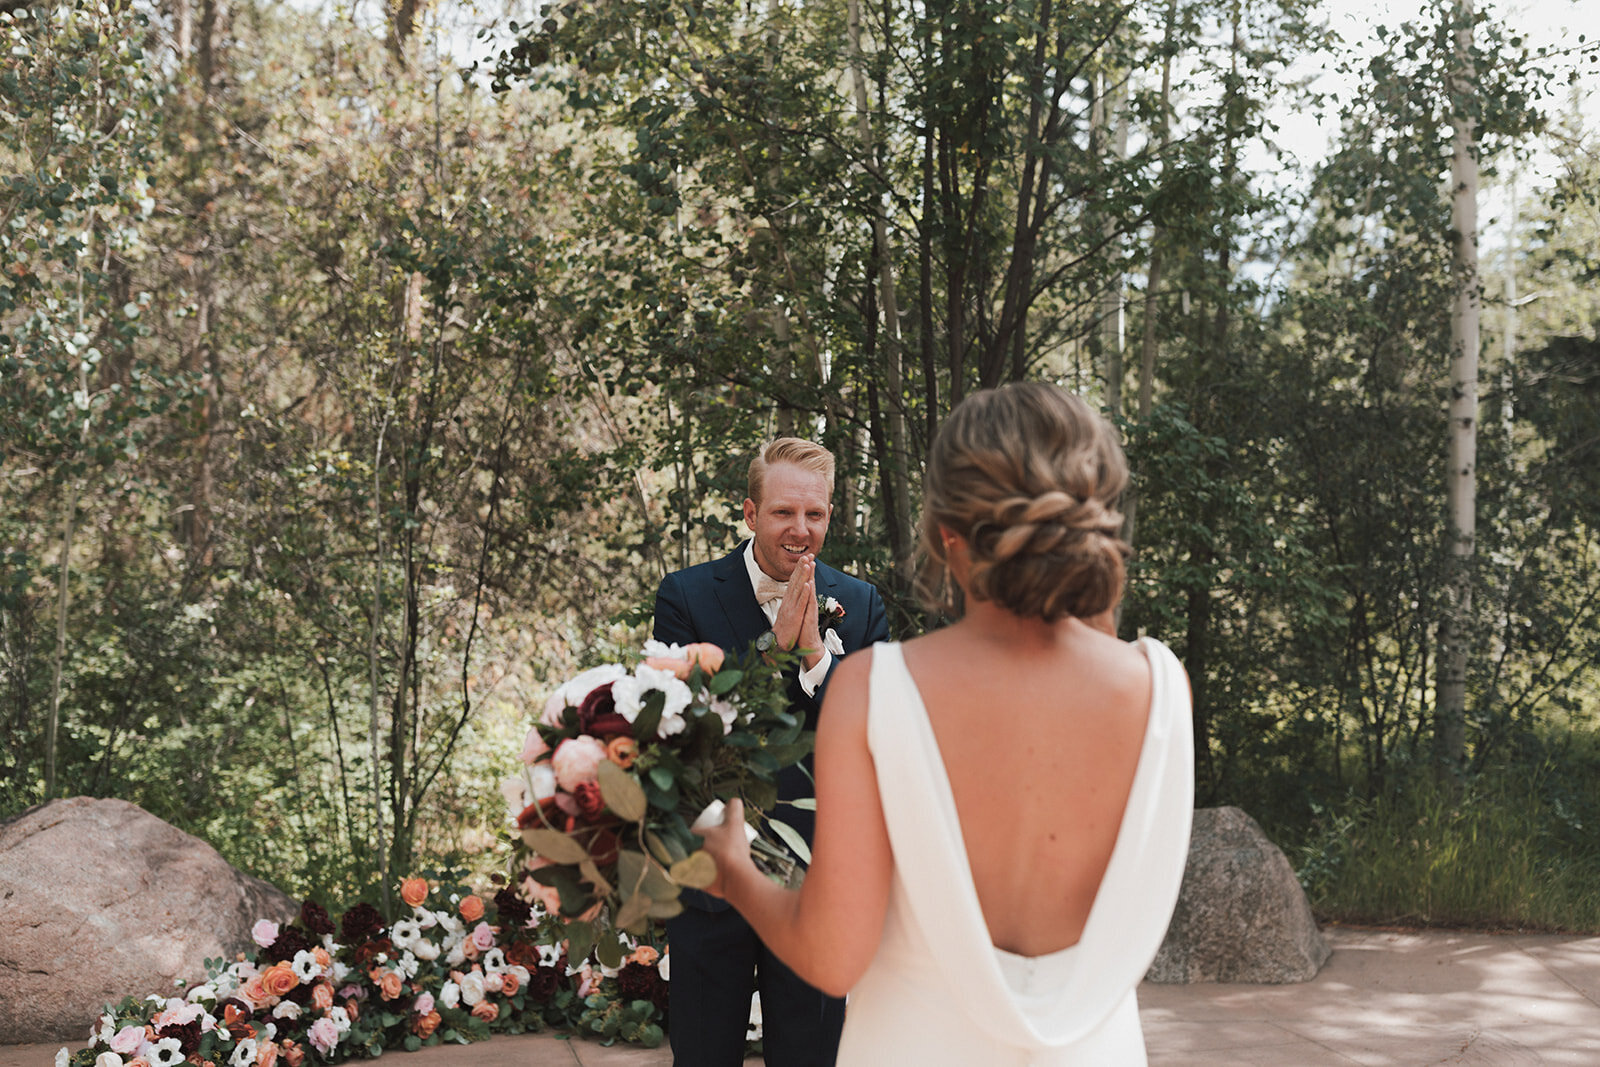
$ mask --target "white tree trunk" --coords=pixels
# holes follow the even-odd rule
[[[1440,655],[1435,731],[1435,753],[1439,770],[1454,774],[1464,769],[1466,684],[1473,588],[1471,568],[1475,545],[1475,468],[1480,305],[1477,232],[1478,150],[1474,101],[1476,86],[1472,54],[1473,0],[1456,0],[1454,43],[1455,66],[1450,79],[1451,118],[1454,131],[1452,166],[1452,264],[1454,291],[1451,325],[1449,465],[1447,471],[1447,560],[1446,610],[1440,633]]]

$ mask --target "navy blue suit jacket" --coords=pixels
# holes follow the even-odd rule
[[[766,617],[755,599],[741,547],[723,558],[668,574],[660,584],[656,599],[653,632],[656,640],[668,643],[712,642],[733,655],[742,654],[755,639],[770,628]],[[833,596],[843,607],[846,615],[835,626],[847,654],[889,638],[884,604],[875,587],[819,562],[815,568],[818,597]],[[792,709],[804,714],[807,729],[814,731],[827,682],[826,678],[811,697],[805,694],[795,673],[788,681]],[[779,772],[779,801],[814,795],[809,777],[797,766]],[[795,827],[809,844],[815,819],[811,811],[784,806],[775,816]]]

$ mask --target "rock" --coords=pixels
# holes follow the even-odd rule
[[[1162,945],[1146,976],[1149,981],[1165,983],[1225,982],[1278,984],[1311,980],[1330,954],[1330,947],[1315,922],[1303,891],[1288,861],[1249,815],[1234,807],[1196,810],[1186,868],[1177,906]]]
[[[204,959],[231,956],[250,945],[250,929],[258,918],[288,921],[298,913],[295,902],[268,883],[237,871],[206,843],[122,800],[79,797],[48,802],[0,823],[0,1044],[55,1040],[84,1040],[105,1006],[129,995],[172,994],[177,980],[193,983],[206,979]]]

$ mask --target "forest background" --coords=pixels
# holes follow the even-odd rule
[[[1239,804],[1285,846],[1324,918],[1599,930],[1600,702],[1600,147],[1582,93],[1595,80],[1595,41],[1535,47],[1494,12],[1435,2],[1357,42],[1339,40],[1315,0],[849,0],[845,3],[588,0],[488,11],[455,2],[309,7],[248,0],[0,0],[0,818],[65,794],[123,797],[209,841],[237,866],[335,906],[382,897],[402,873],[497,867],[506,818],[498,787],[544,694],[583,664],[630,656],[645,636],[658,578],[737,544],[745,463],[759,440],[790,431],[823,440],[841,461],[828,559],[879,585],[901,638],[934,625],[909,588],[922,456],[943,415],[969,391],[1027,377],[1063,382],[1118,420],[1136,478],[1125,509],[1136,553],[1120,627],[1172,644],[1194,680],[1199,805]],[[1297,160],[1274,117],[1321,112],[1337,132],[1325,157]],[[1466,177],[1498,206],[1496,237],[1462,214]],[[1338,94],[1301,76],[1309,64],[1341,71]],[[1518,182],[1533,159],[1551,178]]]

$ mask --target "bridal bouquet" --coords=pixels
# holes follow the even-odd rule
[[[751,832],[753,849],[776,877],[791,876],[793,863],[779,841],[806,857],[805,845],[793,828],[769,816],[777,800],[776,774],[811,752],[813,737],[789,709],[781,668],[791,656],[750,654],[731,660],[714,644],[679,646],[648,642],[639,665],[608,664],[587,670],[557,688],[524,742],[521,773],[505,783],[504,792],[517,818],[512,880],[559,922],[571,959],[584,959],[592,948],[602,964],[614,967],[624,952],[620,932],[639,936],[652,921],[670,918],[681,912],[680,891],[712,884],[716,869],[695,831],[697,819],[719,817],[721,800],[737,796],[776,841]]]

